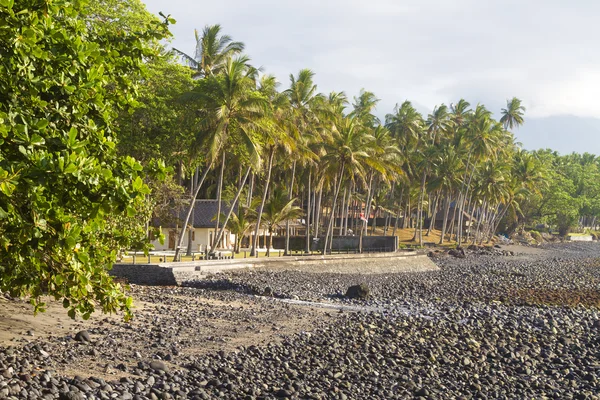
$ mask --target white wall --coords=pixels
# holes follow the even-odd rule
[[[212,237],[211,233],[214,232],[214,229],[206,228],[195,228],[193,236],[192,247],[193,252],[205,251]],[[175,229],[161,228],[165,239],[163,245],[157,240],[152,241],[155,250],[163,251],[164,250],[174,250],[177,243],[177,233]],[[234,242],[234,235],[230,234],[228,230],[226,230],[224,236],[221,241],[221,245],[217,248],[223,248],[232,249]],[[186,230],[183,242],[182,248],[187,250],[189,230]]]

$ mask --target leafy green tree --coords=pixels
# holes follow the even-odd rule
[[[149,19],[138,30],[114,32],[101,25],[90,27],[79,17],[84,13],[83,2],[25,0],[17,2],[2,0],[0,6],[0,155],[0,289],[14,296],[30,296],[35,312],[45,310],[40,296],[47,294],[62,300],[71,318],[80,312],[86,319],[97,306],[106,312],[123,311],[126,317],[130,316],[131,299],[126,296],[121,285],[113,282],[108,273],[119,250],[137,247],[143,243],[146,234],[144,224],[150,211],[144,196],[149,192],[140,175],[143,167],[130,157],[118,158],[115,147],[116,139],[112,126],[117,111],[134,102],[135,88],[129,77],[138,74],[143,67],[143,59],[154,57],[155,51],[149,44],[167,36],[166,25]]]

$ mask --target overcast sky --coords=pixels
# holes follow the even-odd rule
[[[221,0],[212,2],[193,0],[143,0],[151,12],[169,14],[178,21],[171,29],[174,35],[173,46],[192,55],[195,48],[194,29],[202,30],[205,25],[221,24],[223,31],[244,44],[253,64],[278,77],[282,89],[287,88],[290,73],[296,74],[301,68],[311,68],[316,74],[315,80],[320,92],[343,91],[351,98],[364,88],[375,93],[381,100],[376,113],[382,117],[407,98],[425,114],[439,103],[449,104],[463,97],[474,105],[480,102],[497,113],[513,95],[521,99],[527,108],[525,125],[515,133],[527,149],[550,147],[563,153],[588,151],[600,155],[600,52],[597,47],[600,36],[600,0],[415,0],[411,1],[393,0]]]

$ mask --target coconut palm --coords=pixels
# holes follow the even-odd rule
[[[316,111],[318,102],[324,97],[317,92],[317,87],[313,82],[314,72],[309,69],[301,69],[296,77],[290,73],[290,88],[284,91],[284,94],[288,96],[290,105],[292,109],[292,122],[298,129],[297,144],[298,151],[293,154],[293,172],[292,181],[295,176],[297,163],[308,168],[306,189],[307,193],[306,224],[306,252],[310,252],[310,227],[312,223],[310,213],[311,208],[312,170],[317,157],[311,146],[317,139],[317,130],[318,120]],[[286,241],[284,254],[289,255],[289,223],[286,227]],[[293,181],[289,188],[289,198],[292,199]]]
[[[259,232],[262,215],[270,185],[273,164],[275,153],[279,149],[290,155],[296,148],[296,144],[295,137],[287,134],[295,129],[291,122],[290,116],[292,111],[289,105],[289,99],[285,94],[277,92],[274,78],[270,78],[265,82],[264,80],[260,90],[261,94],[268,99],[269,111],[265,119],[267,128],[262,130],[261,139],[267,158],[268,156],[267,168],[262,200],[260,204],[257,216],[256,225],[250,256],[255,256],[257,251]]]
[[[259,149],[257,143],[258,133],[265,129],[263,120],[267,107],[266,99],[256,90],[256,82],[257,70],[248,65],[249,59],[243,56],[228,59],[222,74],[208,76],[200,81],[196,89],[187,95],[197,98],[204,106],[199,112],[201,116],[196,144],[200,148],[205,149],[208,162],[208,166],[197,188],[192,200],[193,205],[208,171],[220,158],[220,166],[217,190],[218,211],[215,230],[218,232],[211,246],[211,252],[223,233],[224,226],[219,230],[219,225],[223,178],[226,164],[226,158],[234,137],[237,144],[241,146],[249,161],[244,182],[252,166],[256,167],[260,161]],[[179,243],[176,249],[176,260],[183,240],[183,233],[180,233]],[[187,226],[192,208],[191,206],[183,226]]]
[[[331,131],[332,135],[329,142],[325,143],[326,155],[322,158],[323,164],[323,168],[327,176],[333,177],[335,185],[333,189],[332,216],[329,221],[325,237],[324,252],[329,250],[330,239],[329,238],[333,228],[333,211],[336,205],[341,186],[345,179],[353,181],[357,178],[364,182],[365,172],[365,160],[369,157],[368,153],[364,150],[365,144],[371,138],[361,130],[361,126],[354,117],[344,117],[335,125]]]
[[[235,235],[234,253],[239,253],[242,239],[251,229],[255,218],[255,214],[251,208],[240,206],[237,212],[233,212],[227,222],[226,227],[231,233]],[[221,213],[221,219],[226,220],[227,216]]]
[[[273,190],[268,202],[265,205],[263,212],[264,221],[264,225],[269,233],[269,241],[266,255],[269,256],[272,245],[272,241],[274,230],[277,228],[281,228],[283,223],[298,218],[303,215],[303,210],[299,207],[294,205],[297,199],[288,200],[285,192],[282,188],[278,187]]]
[[[195,53],[193,57],[173,47],[173,51],[177,54],[182,57],[189,66],[197,71],[195,77],[203,77],[211,75],[215,75],[223,71],[227,64],[227,60],[242,53],[245,45],[241,42],[234,42],[230,36],[226,35],[221,35],[221,26],[217,24],[215,25],[206,25],[200,35],[198,31],[194,30],[196,45]]]
[[[507,107],[502,109],[501,112],[502,116],[500,121],[504,126],[505,129],[511,129],[517,128],[525,122],[523,117],[526,109],[521,103],[523,102],[519,99],[514,96],[511,100],[507,100]]]

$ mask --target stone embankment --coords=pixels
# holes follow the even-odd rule
[[[378,273],[420,272],[437,270],[436,265],[423,254],[415,251],[405,251],[392,253],[350,254],[319,256],[300,256],[264,258],[254,258],[219,260],[204,260],[200,261],[151,264],[115,264],[111,272],[113,276],[126,279],[129,283],[148,285],[180,285],[188,281],[202,279],[211,274],[216,274],[224,272],[259,270],[292,270],[310,272],[333,273],[358,273],[363,272]]]

